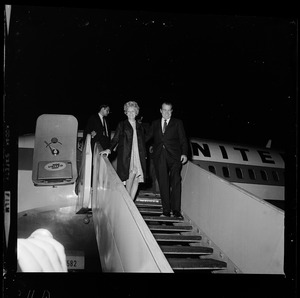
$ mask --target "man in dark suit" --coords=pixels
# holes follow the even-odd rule
[[[106,120],[106,118],[110,111],[110,109],[108,105],[101,105],[97,114],[94,114],[89,118],[85,129],[83,138],[85,143],[86,136],[87,134],[91,134],[91,148],[93,153],[95,142],[99,142],[103,149],[104,150],[110,147],[110,136],[111,132],[108,124]]]
[[[170,216],[172,211],[174,217],[182,219],[181,208],[181,171],[182,165],[187,161],[188,147],[188,143],[182,121],[179,119],[171,118],[173,109],[172,108],[172,104],[168,102],[163,102],[160,111],[163,118],[153,121],[147,136],[147,140],[153,139],[153,159],[156,175],[158,181],[162,203],[163,211],[162,216]]]

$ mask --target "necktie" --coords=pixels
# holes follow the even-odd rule
[[[163,128],[163,133],[164,135],[167,125],[167,121],[165,118]]]
[[[108,134],[106,122],[105,118],[103,118],[103,123],[106,137],[107,135],[108,137]]]

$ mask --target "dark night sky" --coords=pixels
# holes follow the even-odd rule
[[[174,116],[183,119],[188,136],[200,137],[242,142],[264,146],[270,137],[275,147],[285,147],[290,138],[294,138],[294,126],[296,114],[296,36],[297,20],[292,17],[252,15],[216,14],[202,14],[198,12],[186,11],[125,10],[92,8],[19,6],[13,6],[9,34],[7,41],[6,90],[7,114],[17,118],[16,129],[19,134],[34,132],[36,119],[41,114],[48,113],[71,114],[78,118],[79,128],[83,129],[90,114],[98,111],[98,106],[104,102],[110,104],[112,113],[109,117],[113,129],[123,117],[123,104],[129,100],[135,100],[139,103],[144,122],[148,122],[160,116],[159,111],[161,98],[174,102]]]

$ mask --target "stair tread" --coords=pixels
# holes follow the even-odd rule
[[[139,195],[136,199],[135,203],[148,203],[146,202],[160,203],[161,205],[161,200],[160,196],[146,195],[142,195],[144,196]]]
[[[162,204],[159,202],[153,202],[145,201],[147,202],[140,201],[139,202],[135,202],[136,206],[139,208],[162,208]]]
[[[194,246],[180,246],[172,245],[168,246],[164,245],[159,246],[162,250],[164,254],[197,254],[195,255],[204,254],[209,254],[213,253],[213,249],[212,247]]]
[[[171,266],[173,270],[198,270],[196,269],[203,270],[212,270],[223,269],[227,267],[227,263],[223,261],[218,261],[220,260],[206,258],[204,259],[199,258],[193,259],[172,258],[167,258],[167,259]]]
[[[142,211],[150,211],[148,212],[155,211],[160,211],[160,213],[162,213],[162,209],[161,206],[151,206],[151,208],[149,207],[139,206],[139,205],[137,206],[139,211],[141,212]]]
[[[175,226],[159,225],[148,225],[149,229],[152,230],[170,231],[189,231],[193,229],[193,227],[191,226],[187,226],[179,225]]]
[[[141,192],[138,194],[138,198],[160,198],[160,194],[149,192]]]
[[[158,215],[162,214],[162,209],[160,208],[151,209],[149,208],[138,208],[139,212],[142,214],[158,214]]]
[[[185,219],[180,219],[173,217],[168,217],[152,216],[143,216],[143,217],[145,221],[149,221],[166,222],[183,222],[184,220]]]
[[[183,235],[165,234],[159,234],[153,233],[154,238],[158,241],[172,241],[189,242],[197,242],[201,241],[202,237],[199,235]]]

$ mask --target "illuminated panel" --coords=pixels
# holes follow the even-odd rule
[[[77,120],[73,115],[69,115],[44,114],[38,117],[36,124],[34,151],[33,159],[32,176],[33,183],[36,185],[54,185],[74,183],[77,177],[76,155],[77,147],[77,132],[78,124]]]

